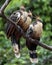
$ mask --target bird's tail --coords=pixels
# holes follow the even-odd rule
[[[30,56],[30,61],[33,63],[38,63],[38,60],[36,51],[31,51],[29,52]]]
[[[13,50],[16,58],[20,58],[20,50],[18,44],[13,44]]]

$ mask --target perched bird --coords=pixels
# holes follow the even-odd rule
[[[7,22],[6,25],[6,32],[7,38],[11,38],[12,45],[15,56],[18,58],[20,57],[20,40],[21,34],[18,32],[13,24],[9,22]],[[14,15],[13,14],[9,17],[15,22],[16,22],[16,18],[12,16]],[[20,28],[20,27],[19,26],[19,28]]]
[[[27,31],[27,35],[33,39],[40,41],[40,38],[42,34],[43,28],[42,20],[41,20],[39,16],[37,16],[35,20],[36,21],[32,23],[29,27]],[[32,63],[37,63],[38,61],[37,54],[36,50],[37,46],[35,43],[36,43],[38,42],[33,43],[33,42],[28,41],[30,40],[26,40],[26,45],[29,50],[30,60]]]
[[[31,17],[32,15],[33,14],[29,14],[32,12],[28,12],[24,9],[26,8],[22,6],[21,5],[20,10],[18,10],[12,13],[10,17],[19,27],[20,28],[21,27],[24,31],[25,33],[31,23],[32,21]],[[20,56],[20,39],[22,35],[18,32],[13,24],[9,22],[7,22],[6,25],[6,34],[8,38],[11,38],[13,49],[14,52],[16,57],[19,58]],[[19,30],[19,29],[18,28],[18,30]]]

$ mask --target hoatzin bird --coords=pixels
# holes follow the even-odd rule
[[[21,5],[20,10],[18,10],[12,13],[10,17],[16,24],[20,26],[19,29],[21,27],[24,31],[25,33],[31,23],[32,19],[31,20],[32,14],[31,12],[27,12],[23,6],[22,7]],[[19,58],[20,56],[20,38],[22,35],[18,32],[13,24],[8,22],[7,24],[6,22],[6,33],[8,38],[12,38],[11,39],[13,45],[13,49],[16,57]]]
[[[40,38],[42,34],[43,28],[43,26],[42,21],[39,16],[36,16],[35,22],[32,23],[29,27],[27,31],[27,35],[33,39],[40,41]],[[33,43],[28,40],[26,40],[26,45],[29,50],[30,60],[32,63],[38,63],[37,53],[36,50],[37,46],[38,45],[34,44],[38,42]]]

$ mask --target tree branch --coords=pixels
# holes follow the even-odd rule
[[[51,51],[52,51],[52,46],[49,46],[44,43],[41,42],[37,40],[31,38],[27,35],[25,34],[22,28],[20,28],[21,32],[21,33],[23,36],[25,38],[30,41],[42,47]],[[20,31],[19,32],[20,34]],[[36,42],[37,43],[35,43],[35,42]]]
[[[25,34],[22,28],[20,28],[21,32],[19,30],[17,29],[19,28],[17,24],[8,17],[5,15],[3,14],[5,13],[3,13],[5,9],[11,0],[6,0],[2,7],[1,6],[0,13],[0,17],[4,18],[6,21],[7,22],[8,21],[12,23],[16,28],[16,30],[18,30],[19,32],[20,33],[24,36],[22,37],[24,37],[30,41],[34,43],[35,41],[36,43],[36,44],[48,50],[52,51],[52,47],[40,42],[37,40],[35,40],[31,38]]]
[[[11,0],[6,0],[4,4],[2,6],[0,10],[2,12],[4,12],[5,9]]]

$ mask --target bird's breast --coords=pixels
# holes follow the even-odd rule
[[[33,30],[33,36],[36,37],[41,37],[43,29],[42,28],[42,23],[36,23],[38,24],[34,25]]]

